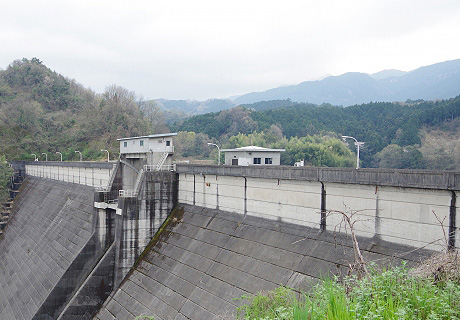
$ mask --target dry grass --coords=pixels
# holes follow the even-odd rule
[[[453,281],[460,281],[460,255],[457,250],[448,251],[436,254],[429,258],[421,262],[420,265],[414,268],[409,272],[411,275],[418,276],[426,278],[432,278],[435,282],[442,281],[452,280]]]

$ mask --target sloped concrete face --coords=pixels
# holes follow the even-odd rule
[[[8,224],[0,241],[0,319],[50,319],[54,311],[58,309],[65,299],[65,293],[73,290],[62,281],[68,278],[67,285],[77,276],[79,270],[72,270],[71,266],[91,239],[93,232],[93,207],[94,193],[93,189],[89,187],[30,177],[22,184],[21,191],[14,201],[11,219]]]
[[[244,294],[270,290],[282,285],[302,290],[306,290],[321,277],[333,274],[346,274],[348,264],[353,262],[352,242],[346,234],[338,234],[328,231],[320,233],[319,229],[268,219],[190,205],[179,204],[141,256],[136,264],[120,286],[105,303],[94,319],[132,319],[141,315],[152,316],[156,319],[230,319],[235,317],[235,310],[240,303],[237,299]],[[381,241],[376,242],[371,238],[359,238],[361,248],[367,260],[377,260],[381,263],[400,263],[400,256],[410,261],[416,261],[432,252],[416,250],[406,246],[391,244]]]

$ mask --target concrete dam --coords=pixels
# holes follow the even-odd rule
[[[237,298],[245,294],[268,290],[284,285],[299,290],[306,290],[322,276],[347,274],[349,263],[353,263],[352,241],[339,215],[331,211],[354,212],[358,218],[355,228],[365,260],[396,264],[403,260],[413,263],[447,246],[457,248],[459,242],[457,197],[460,190],[460,172],[397,170],[251,166],[247,167],[225,166],[176,165],[176,171],[158,171],[131,167],[123,163],[49,162],[13,163],[17,175],[26,175],[8,211],[9,218],[0,240],[0,319],[131,319],[143,315],[163,319],[202,319],[235,318],[235,308],[242,303]],[[132,189],[128,193],[124,181],[127,176]],[[443,222],[446,238],[438,219]]]

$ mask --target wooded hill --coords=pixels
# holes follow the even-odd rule
[[[282,158],[282,164],[291,165],[296,161],[305,159],[308,165],[329,166],[354,166],[354,146],[350,143],[348,148],[340,139],[340,135],[350,135],[365,143],[361,153],[362,167],[375,167],[453,169],[460,169],[460,143],[458,137],[460,133],[460,97],[435,102],[419,100],[402,103],[370,103],[344,108],[327,104],[319,105],[294,102],[288,99],[282,100],[264,101],[214,113],[209,113],[192,117],[167,127],[164,121],[165,115],[160,106],[153,101],[140,101],[134,92],[115,85],[108,86],[104,93],[99,94],[47,68],[39,59],[18,59],[0,73],[0,156],[5,155],[7,160],[33,160],[32,152],[42,160],[46,152],[49,160],[57,160],[56,151],[62,152],[64,160],[79,160],[75,150],[82,151],[84,160],[104,159],[105,155],[100,149],[109,149],[113,159],[118,156],[117,138],[172,131],[179,132],[176,141],[176,156],[200,159],[216,159],[216,150],[206,144],[211,141],[217,142],[223,147],[239,147],[251,144],[267,147],[285,148]]]
[[[342,135],[348,135],[366,143],[361,152],[362,166],[367,167],[376,167],[382,164],[386,167],[447,169],[455,169],[450,165],[434,168],[428,163],[437,163],[424,158],[419,150],[422,144],[421,135],[421,130],[425,128],[438,128],[447,122],[451,122],[460,116],[460,96],[452,99],[433,102],[429,101],[408,101],[404,103],[373,103],[351,106],[346,108],[324,104],[319,106],[311,104],[295,104],[288,107],[258,111],[253,110],[249,105],[219,112],[195,116],[180,122],[173,126],[171,130],[200,132],[225,143],[234,135],[239,133],[248,134],[255,132],[266,132],[276,127],[285,138],[319,135],[330,133],[338,138]],[[452,157],[449,150],[440,150],[439,157],[447,156]],[[389,160],[385,157],[397,155],[398,159]],[[262,108],[261,103],[257,103],[258,109]],[[391,152],[385,149],[390,145]]]
[[[163,130],[160,113],[157,115],[158,108],[155,104],[139,101],[134,92],[115,85],[108,86],[104,94],[97,94],[73,80],[66,78],[44,66],[38,58],[15,60],[6,70],[0,71],[0,150],[0,155],[6,155],[7,160],[20,159],[33,159],[32,152],[43,161],[47,152],[49,160],[57,160],[56,150],[63,153],[64,160],[78,160],[79,156],[73,151],[80,150],[85,160],[92,160],[104,157],[100,150],[107,149],[116,155],[118,151],[117,138],[152,133]]]

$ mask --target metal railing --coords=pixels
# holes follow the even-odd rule
[[[144,171],[175,171],[176,167],[176,165],[174,164],[170,165],[162,165],[158,170],[158,165],[144,165],[143,167]]]
[[[119,197],[135,197],[136,195],[134,191],[135,190],[129,189],[127,190],[119,190]]]

